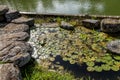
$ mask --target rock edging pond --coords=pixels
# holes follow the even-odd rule
[[[31,45],[26,41],[28,40],[30,36],[29,32],[30,34],[30,27],[34,26],[34,19],[30,18],[29,19],[21,16],[22,15],[18,12],[20,11],[14,10],[9,10],[9,8],[5,5],[0,5],[0,80],[22,80],[21,74],[19,68],[20,67],[24,66],[26,64],[30,61],[33,50]]]

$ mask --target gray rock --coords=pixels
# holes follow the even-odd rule
[[[114,32],[119,32],[120,30],[120,20],[114,19],[103,19],[101,22],[101,31],[105,32],[116,33]]]
[[[0,5],[0,15],[4,15],[7,11],[8,13],[9,8],[5,5]]]
[[[23,41],[28,39],[29,38],[29,34],[25,32],[17,32],[19,33],[14,33],[4,34],[0,35],[0,41],[6,40],[7,41],[13,40],[16,41]]]
[[[10,63],[8,62],[14,63],[14,64],[19,66],[20,67],[24,66],[24,65],[30,61],[33,50],[31,46],[30,45],[30,44],[24,42],[14,41],[0,41],[0,60],[1,62]]]
[[[5,64],[0,64],[0,80],[22,80],[20,71],[18,67],[11,63],[7,63]]]
[[[21,24],[26,24],[30,26],[34,26],[34,19],[33,18],[29,18],[21,17],[16,19],[15,19],[11,21],[12,23]]]
[[[88,19],[84,19],[86,20],[82,20],[82,25],[88,28],[100,28],[100,21],[98,20]]]
[[[74,26],[69,23],[62,21],[60,27],[67,30],[74,30]]]
[[[107,44],[107,49],[112,52],[118,54],[120,54],[120,40],[115,40],[117,41],[112,41]]]
[[[11,33],[24,32],[29,32],[29,26],[25,24],[18,24],[10,23],[8,24],[3,28],[0,30],[0,34]]]
[[[14,10],[8,10],[10,11],[6,13],[5,16],[7,22],[11,22],[12,20],[20,17],[22,15],[18,12],[20,11]]]

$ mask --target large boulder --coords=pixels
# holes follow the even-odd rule
[[[18,24],[10,23],[8,24],[3,28],[0,30],[0,34],[11,33],[24,32],[29,32],[29,26],[25,24]]]
[[[87,19],[83,20],[82,21],[83,26],[84,26],[88,28],[100,28],[100,20]]]
[[[7,11],[8,13],[9,8],[5,5],[0,5],[0,15],[4,15]]]
[[[120,40],[114,40],[116,41],[112,41],[107,44],[107,49],[112,52],[120,55]]]
[[[20,71],[18,67],[11,63],[7,63],[5,64],[0,64],[0,80],[22,80]]]
[[[103,19],[101,22],[101,31],[105,32],[116,33],[114,32],[119,32],[120,30],[120,20],[116,19]]]
[[[26,24],[30,26],[34,26],[34,19],[33,18],[29,18],[21,17],[16,19],[15,19],[11,21],[12,23],[21,24]]]
[[[13,41],[0,41],[0,60],[1,62],[10,63],[14,63],[14,64],[19,66],[20,67],[24,66],[24,65],[30,61],[32,52],[33,50],[31,46],[29,46],[31,45],[25,42]]]
[[[0,35],[0,41],[6,40],[7,41],[13,40],[16,41],[23,41],[28,39],[29,38],[29,34],[25,32],[17,32],[19,33],[14,33],[4,34]]]
[[[5,17],[7,22],[11,22],[12,20],[20,17],[22,15],[18,12],[20,11],[14,10],[9,10],[5,15]]]

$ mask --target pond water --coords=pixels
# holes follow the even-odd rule
[[[100,14],[105,15],[120,15],[120,4],[119,6],[120,0],[113,0],[115,1],[111,0],[0,0],[0,4],[5,4],[14,9],[17,9],[21,11],[37,12],[40,13],[55,13],[70,14],[98,14],[102,15]]]

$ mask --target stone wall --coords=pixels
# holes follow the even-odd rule
[[[28,40],[30,36],[29,32],[30,34],[30,27],[34,26],[34,19],[30,18],[29,19],[22,16],[21,15],[19,12],[20,11],[15,10],[11,10],[5,5],[0,5],[0,80],[21,80],[22,78],[21,79],[21,74],[19,68],[20,67],[24,66],[26,64],[30,61],[33,50],[31,45],[26,41]]]

